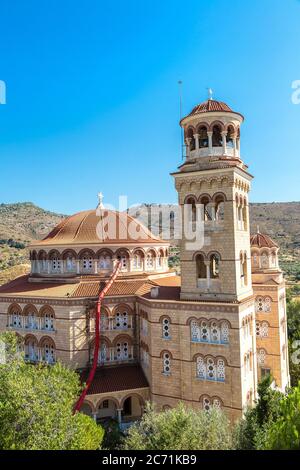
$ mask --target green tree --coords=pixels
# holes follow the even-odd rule
[[[220,410],[214,409],[208,412],[203,410],[197,411],[180,404],[175,408],[162,412],[155,412],[153,408],[148,404],[145,412],[140,422],[134,424],[129,430],[122,447],[126,450],[211,450],[230,449],[232,445],[231,432],[228,420]]]
[[[81,389],[79,378],[77,374],[59,363],[53,366],[40,365],[36,366],[25,363],[16,353],[16,341],[11,334],[3,334],[2,339],[2,357],[4,342],[6,353],[6,361],[0,363],[0,449],[33,450],[99,449],[104,435],[104,430],[95,423],[91,418],[80,413],[73,415],[72,411],[74,403]]]
[[[250,409],[246,412],[244,417],[238,424],[235,429],[234,434],[235,448],[247,450],[245,449],[251,450],[264,448],[264,441],[267,429],[277,420],[280,414],[280,404],[283,397],[283,394],[271,388],[272,378],[269,374],[258,384],[258,399],[255,408]]]
[[[296,352],[299,348],[298,342],[300,341],[300,301],[294,299],[290,297],[287,303],[287,320],[288,326],[289,348],[289,366],[290,372],[291,386],[297,386],[300,379],[300,366],[299,361],[300,355]]]
[[[264,449],[273,450],[277,449],[282,450],[300,450],[300,382],[297,387],[293,388],[291,392],[281,400],[280,407],[280,417],[271,425],[267,431],[265,439],[265,444]]]

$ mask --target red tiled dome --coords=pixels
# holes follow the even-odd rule
[[[278,248],[278,245],[267,235],[257,232],[256,234],[252,235],[251,234],[250,241],[251,247],[268,248]]]
[[[237,113],[230,108],[226,103],[219,101],[210,99],[194,107],[193,110],[185,117],[190,117],[195,115],[200,114],[211,112],[225,112],[225,113],[229,112],[237,114],[241,113]]]
[[[144,226],[138,221],[126,213],[103,209],[101,215],[105,222],[101,225],[104,229],[100,231],[104,234],[103,240],[97,235],[97,228],[101,218],[95,209],[86,211],[80,212],[65,219],[61,222],[41,241],[33,245],[52,246],[58,245],[97,244],[143,243],[148,244],[161,242],[162,240],[154,235]]]

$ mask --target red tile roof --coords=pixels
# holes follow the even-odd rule
[[[154,235],[141,223],[125,212],[121,212],[104,209],[100,216],[95,209],[80,212],[69,217],[60,222],[43,240],[37,242],[33,242],[32,246],[37,247],[61,245],[61,244],[70,246],[79,244],[88,245],[93,244],[102,246],[113,244],[138,244],[143,243],[147,244],[156,243],[166,243]]]
[[[271,248],[275,247],[278,248],[278,246],[268,235],[257,232],[256,234],[252,235],[251,234],[250,241],[251,247],[255,247],[256,246],[260,248],[267,247],[267,248]]]
[[[119,391],[137,389],[150,387],[140,366],[133,364],[135,365],[128,365],[113,367],[103,367],[97,370],[94,379],[88,392],[90,395],[94,394],[109,393]],[[87,378],[89,370],[86,370],[81,373],[81,380],[84,382]]]
[[[210,99],[200,104],[195,106],[192,110],[185,118],[204,113],[213,112],[223,112],[227,113],[229,112],[233,113],[238,114],[243,117],[240,113],[237,113],[230,108],[226,103],[219,101]]]

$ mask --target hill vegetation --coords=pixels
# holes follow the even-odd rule
[[[45,210],[29,202],[11,204],[0,204],[0,284],[25,272],[29,269],[28,260],[28,246],[31,241],[43,238],[66,216]],[[280,246],[280,258],[282,267],[292,281],[300,280],[300,202],[290,202],[286,203],[254,203],[250,205],[251,232],[255,232],[258,226],[261,232],[269,234]],[[141,213],[139,217],[147,226],[147,222],[143,214],[146,212],[141,209],[149,208],[149,205],[143,205],[133,211]],[[174,247],[172,262],[175,267],[178,263],[178,251]]]

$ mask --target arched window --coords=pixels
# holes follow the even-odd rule
[[[151,270],[154,269],[155,265],[155,253],[151,251],[147,254],[146,259],[146,268],[147,270]]]
[[[195,149],[195,145],[194,130],[191,128],[189,128],[187,132],[187,139],[189,143],[190,151],[196,150]]]
[[[76,270],[76,260],[75,255],[71,252],[67,252],[64,256],[65,271],[69,273],[77,271]]]
[[[218,254],[212,254],[210,257],[210,277],[211,279],[215,279],[219,278],[220,257]]]
[[[126,311],[120,311],[122,312],[118,312],[115,314],[114,325],[114,329],[124,330],[128,329],[129,325],[128,320],[128,312]]]
[[[264,301],[263,297],[258,297],[256,298],[255,307],[255,311],[258,312],[263,312],[264,310]]]
[[[202,148],[207,148],[208,146],[208,137],[207,130],[205,126],[201,126],[198,131],[199,137],[199,147]]]
[[[106,343],[107,342],[102,342],[101,346],[100,344],[100,349],[98,355],[98,364],[104,364],[104,363],[109,361],[109,349]]]
[[[21,312],[16,309],[13,309],[10,314],[10,326],[17,329],[20,328],[22,328],[22,317]]]
[[[199,322],[193,319],[190,324],[191,332],[191,341],[194,342],[212,343],[219,344],[229,344],[229,325],[227,321],[222,321],[221,325],[216,321],[212,320],[210,324],[208,320],[202,320],[199,326]]]
[[[233,126],[228,126],[228,129],[226,138],[226,142],[227,148],[234,148],[234,140],[235,132]]]
[[[212,343],[220,343],[220,329],[217,323],[218,322],[212,321],[210,327],[210,339]]]
[[[212,142],[213,147],[222,147],[223,143],[221,131],[221,127],[218,125],[213,126]]]
[[[61,259],[59,253],[52,253],[54,254],[50,255],[50,268],[52,273],[56,273],[61,272],[61,265],[62,267]]]
[[[196,201],[194,197],[189,197],[186,201],[186,203],[185,203],[187,206],[189,220],[192,222],[196,222],[197,218],[197,216]]]
[[[25,360],[27,360],[31,362],[37,362],[39,359],[39,355],[38,344],[36,338],[27,338],[29,339],[25,340]]]
[[[116,344],[115,353],[115,359],[119,361],[128,360],[132,358],[131,349],[131,347],[127,341],[121,341]]]
[[[207,375],[206,379],[209,380],[216,380],[216,367],[214,359],[210,358],[207,359],[206,367],[207,371]]]
[[[225,381],[225,363],[223,359],[218,359],[217,362],[217,380],[223,382]]]
[[[109,329],[109,323],[108,314],[106,310],[105,309],[101,309],[100,322],[100,331],[104,331]]]
[[[191,340],[196,342],[200,342],[201,340],[200,328],[198,322],[194,320],[192,321],[191,322]]]
[[[266,297],[258,296],[260,297],[256,297],[255,304],[255,309],[256,313],[263,312],[269,313],[271,310],[271,299],[270,297]]]
[[[225,321],[221,323],[221,343],[224,344],[228,344],[229,342],[229,326],[228,322]]]
[[[83,272],[91,272],[93,268],[93,259],[91,255],[92,254],[86,253],[82,256],[81,265],[82,263],[82,268]]]
[[[266,353],[267,352],[263,349],[259,349],[258,354],[258,361],[259,365],[265,365]]]
[[[240,256],[240,271],[241,283],[241,287],[247,286],[248,282],[247,260],[247,256],[246,253],[241,253]]]
[[[32,309],[28,309],[27,313],[26,311],[25,322],[25,328],[27,329],[34,330],[39,329],[39,320],[36,312]]]
[[[53,331],[54,329],[54,315],[53,313],[49,311],[44,313],[44,319],[43,328],[46,330]]]
[[[119,262],[120,260],[121,266],[121,271],[123,272],[127,272],[129,269],[130,268],[129,263],[129,252],[125,250],[120,250],[117,254],[117,258]]]
[[[203,397],[202,404],[203,409],[208,412],[211,411],[212,408],[219,409],[221,408],[221,401],[218,397],[214,397],[212,400],[211,398],[206,396],[207,397]]]
[[[171,371],[171,358],[169,353],[168,352],[164,352],[163,355],[163,373],[167,375],[169,375]]]
[[[215,219],[218,221],[223,221],[224,219],[224,206],[225,208],[224,202],[224,198],[222,195],[218,195],[215,200]]]
[[[206,266],[204,261],[204,257],[202,254],[198,254],[196,257],[197,279],[206,279],[207,277],[207,271]]]
[[[112,268],[112,259],[110,255],[104,253],[99,256],[98,264],[98,268],[100,271],[104,270],[108,270]]]
[[[203,357],[199,356],[197,359],[196,364],[196,373],[198,378],[202,380],[205,380],[206,378],[206,366]]]
[[[201,321],[200,329],[201,341],[202,342],[210,342],[210,333],[208,323],[207,321]]]
[[[269,326],[267,322],[263,321],[261,324],[260,332],[260,336],[263,338],[269,337],[268,336],[268,330]]]
[[[242,209],[242,215],[243,229],[246,230],[247,230],[248,226],[248,212],[247,203],[245,199],[244,202]]]
[[[163,318],[162,323],[162,335],[164,339],[170,339],[170,320],[167,318]]]
[[[133,269],[136,270],[142,270],[143,268],[143,257],[141,252],[136,252],[133,257]]]
[[[196,374],[198,379],[204,380],[224,382],[225,380],[225,361],[221,358],[216,359],[211,357],[205,359],[201,356],[199,356],[196,361]]]
[[[44,251],[40,251],[38,255],[39,269],[41,273],[47,273],[48,271],[48,262],[46,253]]]
[[[47,363],[50,364],[54,364],[55,362],[56,357],[55,356],[55,348],[54,344],[49,341],[45,341],[43,345],[41,353],[42,353],[42,360]]]
[[[269,256],[268,252],[263,252],[261,255],[261,264],[263,268],[268,268],[269,266]]]
[[[204,397],[203,400],[203,409],[206,411],[210,411],[211,409],[211,401],[208,397]]]
[[[203,219],[205,222],[209,221],[214,220],[215,217],[214,212],[214,203],[212,203],[208,196],[202,196],[200,199],[200,204],[202,205],[203,215]]]
[[[271,298],[269,297],[265,297],[264,302],[264,310],[267,314],[268,313],[271,311]]]

